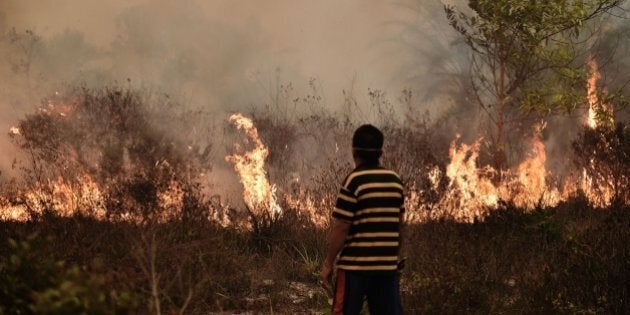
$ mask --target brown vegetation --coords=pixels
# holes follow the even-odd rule
[[[327,310],[326,295],[316,284],[327,229],[303,214],[313,208],[325,215],[332,207],[339,183],[350,167],[345,149],[354,126],[349,120],[322,111],[296,118],[279,118],[269,111],[253,115],[263,141],[271,150],[268,167],[271,181],[278,184],[281,196],[311,196],[315,204],[308,206],[281,198],[282,215],[271,218],[247,218],[245,209],[228,205],[206,187],[202,175],[219,166],[210,157],[215,144],[212,133],[197,135],[172,133],[168,125],[180,130],[195,130],[197,114],[178,110],[173,104],[132,91],[109,89],[98,91],[83,90],[73,93],[72,106],[59,113],[54,106],[26,118],[19,126],[21,135],[13,135],[15,143],[33,158],[23,162],[24,176],[0,189],[0,208],[7,200],[27,208],[32,217],[24,222],[0,221],[0,314],[17,314],[26,310],[53,313],[173,313],[200,314],[249,310],[266,313],[301,313]],[[405,255],[408,259],[402,278],[405,310],[412,314],[511,313],[630,313],[629,286],[630,237],[628,205],[620,201],[605,209],[594,209],[580,194],[552,208],[525,211],[503,201],[483,222],[459,223],[446,219],[411,224],[405,228]],[[446,182],[434,189],[423,189],[431,184],[428,171],[435,167],[445,169],[447,145],[436,140],[436,133],[427,120],[397,122],[394,117],[382,126],[388,141],[384,162],[401,172],[407,185],[422,194],[418,199],[428,212],[448,187]],[[608,149],[602,151],[593,130],[586,130],[575,143],[577,167],[593,164],[606,166],[588,168],[592,176],[617,177],[615,186],[623,201],[628,183],[628,133],[623,124],[613,131],[601,133]],[[87,175],[100,186],[104,216],[96,216],[88,203],[74,202],[75,212],[59,215],[57,203],[47,199],[37,203],[24,197],[23,191],[51,188],[43,184],[63,178],[71,189],[82,189],[79,174]],[[174,199],[167,202],[161,197],[164,191],[173,193]],[[297,180],[287,174],[287,169],[296,173]]]

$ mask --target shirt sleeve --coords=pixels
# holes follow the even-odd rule
[[[356,212],[357,200],[353,193],[344,187],[342,187],[338,195],[335,207],[332,214],[333,218],[349,222],[353,219],[355,212]]]

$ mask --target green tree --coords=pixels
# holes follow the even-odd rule
[[[522,119],[522,113],[548,114],[559,111],[569,111],[584,103],[586,68],[584,64],[585,56],[580,50],[587,42],[582,32],[591,20],[620,6],[625,0],[588,0],[584,1],[556,0],[541,1],[533,0],[471,0],[468,5],[472,12],[464,12],[449,5],[444,6],[449,23],[462,37],[471,50],[471,85],[476,101],[488,115],[490,121],[488,135],[493,151],[493,163],[496,168],[506,167],[506,134],[514,123]]]

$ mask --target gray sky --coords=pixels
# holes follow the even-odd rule
[[[104,51],[116,50],[111,45],[117,43],[133,28],[146,39],[137,48],[160,49],[171,57],[198,49],[205,49],[207,54],[205,61],[196,54],[195,65],[208,71],[207,76],[238,81],[252,78],[251,74],[257,73],[263,77],[274,76],[276,67],[282,68],[283,80],[299,84],[311,77],[319,78],[330,94],[338,94],[352,82],[363,88],[369,87],[398,90],[401,79],[395,72],[406,64],[392,43],[400,38],[400,27],[394,23],[415,21],[418,13],[388,1],[345,0],[293,1],[286,0],[252,1],[219,0],[211,1],[114,0],[106,1],[84,0],[4,0],[0,6],[0,10],[6,13],[6,24],[19,30],[29,29],[46,38],[58,36],[69,30],[83,33],[86,42]],[[129,71],[134,80],[153,82],[155,71]],[[436,12],[430,13],[439,20],[444,18],[438,1],[415,1],[431,3]],[[233,65],[227,60],[237,49],[256,49],[248,54],[237,51],[232,69],[217,69]],[[145,68],[162,67],[151,59],[140,58]],[[197,95],[202,87],[201,82],[184,92]],[[213,63],[224,63],[216,67],[206,67]],[[118,63],[130,60],[115,59]],[[163,79],[156,82],[164,83]]]

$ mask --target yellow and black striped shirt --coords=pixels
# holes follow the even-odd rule
[[[337,263],[338,268],[345,270],[368,271],[393,271],[397,269],[400,235],[400,220],[404,211],[403,186],[399,176],[396,172],[380,167],[359,167],[349,174],[340,190],[332,217],[352,223],[350,229]]]

